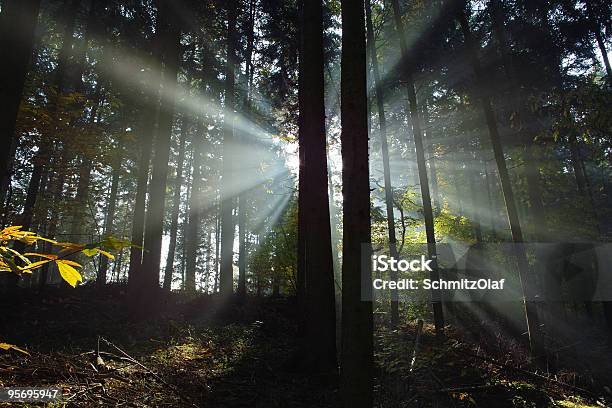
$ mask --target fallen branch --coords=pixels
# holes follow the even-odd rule
[[[443,388],[438,390],[438,392],[445,393],[461,392],[474,391],[479,391],[500,387],[500,384],[482,384],[480,385],[476,385],[459,387],[451,388]]]
[[[120,348],[113,343],[101,336],[98,338],[111,347],[112,347],[120,353],[129,361],[133,363],[142,368],[150,374],[161,383],[173,391],[173,393],[179,397],[180,399],[194,407],[198,408],[198,405],[194,403],[188,398],[175,386],[171,384],[166,381],[157,373],[138,361]]]
[[[412,373],[415,363],[418,351],[420,347],[421,335],[422,335],[423,325],[424,324],[422,319],[418,319],[417,323],[417,327],[414,346],[413,349],[412,357],[409,369],[409,373]]]
[[[466,353],[471,356],[490,363],[499,367],[505,369],[517,372],[537,379],[543,381],[553,383],[562,387],[585,394],[598,401],[602,398],[595,394],[590,391],[583,388],[559,381],[549,377],[527,370],[500,362],[495,359],[490,357],[480,356],[476,354],[470,353]]]

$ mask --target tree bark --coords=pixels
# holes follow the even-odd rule
[[[342,285],[342,334],[341,395],[345,407],[358,408],[371,408],[373,404],[373,324],[371,293],[370,251],[362,248],[371,244],[369,167],[368,158],[367,81],[366,42],[364,4],[362,0],[342,0],[341,111],[341,133],[343,172],[343,262]]]
[[[608,81],[612,81],[612,68],[608,56],[604,38],[602,35],[602,31],[601,24],[592,7],[591,1],[587,0],[586,3],[587,11],[591,26],[591,29],[594,35],[599,48],[601,54],[608,79]]]
[[[486,93],[481,92],[480,99],[490,137],[501,185],[502,192],[508,216],[508,220],[514,245],[514,254],[517,260],[519,277],[521,283],[526,323],[531,351],[535,355],[542,355],[543,349],[539,333],[539,319],[535,303],[533,303],[535,286],[531,278],[526,253],[523,245],[524,239],[508,171],[506,164],[497,123],[490,98]],[[477,82],[482,83],[484,79],[484,74],[478,58],[477,46],[472,36],[465,11],[463,6],[459,8],[457,18],[463,34],[470,60]]]
[[[140,281],[142,265],[145,225],[146,203],[150,171],[151,158],[153,151],[154,136],[158,120],[158,112],[160,97],[160,90],[162,70],[161,39],[161,19],[158,11],[156,30],[156,36],[151,45],[152,62],[150,67],[151,77],[148,87],[153,91],[145,103],[139,135],[139,154],[137,174],[137,182],[132,221],[131,240],[133,245],[130,249],[130,257],[128,273],[128,287],[133,291],[138,289],[141,285]]]
[[[184,117],[181,126],[181,132],[179,144],[179,149],[177,161],[177,169],[174,189],[173,205],[171,219],[170,236],[169,249],[165,267],[163,288],[167,291],[171,291],[173,273],[178,231],[178,222],[180,207],[181,192],[183,177],[183,170],[185,151],[186,138],[187,136],[189,125],[186,119]]]
[[[412,125],[420,187],[423,205],[423,213],[425,225],[428,254],[429,259],[432,260],[431,265],[430,279],[434,281],[439,279],[439,273],[437,261],[437,252],[434,227],[434,221],[424,149],[423,142],[423,135],[414,82],[411,72],[405,72],[404,77],[408,99],[409,106],[408,108]],[[408,49],[405,32],[398,0],[392,0],[393,13],[396,29],[399,35],[401,52],[404,59],[408,59]],[[442,337],[444,330],[444,320],[442,303],[437,292],[432,292],[432,305],[433,309],[436,334]]]
[[[324,75],[323,20],[323,8],[321,0],[303,2],[303,16],[301,30],[303,48],[300,69],[302,85],[299,89],[304,93],[300,97],[300,122],[299,136],[303,150],[304,170],[302,189],[304,210],[301,215],[305,218],[302,228],[304,250],[303,255],[306,295],[306,340],[308,351],[303,353],[306,371],[331,374],[337,370],[336,354],[335,299],[329,203],[327,184],[327,165],[325,113]]]
[[[178,17],[170,0],[162,0],[160,7],[160,18],[163,22],[161,34],[161,47],[164,63],[162,96],[159,111],[158,127],[155,140],[152,174],[150,186],[150,197],[145,224],[144,248],[146,256],[143,257],[142,272],[142,282],[145,290],[153,290],[159,288],[160,267],[165,210],[165,192],[166,188],[175,103],[175,97],[177,86],[177,77],[180,60],[180,37],[181,31],[178,24]]]
[[[225,296],[233,294],[233,249],[235,234],[235,223],[233,213],[235,205],[235,199],[233,195],[234,171],[232,163],[234,159],[234,150],[235,88],[236,51],[238,38],[236,25],[237,15],[237,0],[228,0],[227,5],[228,18],[227,35],[227,56],[225,86],[223,149],[221,196],[221,248],[220,271],[220,293]]]
[[[9,0],[4,3],[2,14],[2,24],[0,28],[0,59],[4,68],[3,73],[0,77],[0,135],[3,135],[4,147],[0,153],[0,203],[4,203],[5,195],[9,185],[17,142],[15,135],[15,127],[29,64],[33,52],[34,38],[41,0]]]
[[[121,170],[122,152],[122,144],[120,143],[118,147],[119,155],[113,167],[112,174],[111,187],[109,196],[104,228],[104,236],[111,236],[113,233],[113,229],[117,202],[117,198],[119,183],[119,177]],[[98,286],[105,286],[107,279],[107,275],[109,260],[106,256],[100,254],[100,262],[98,271],[97,282]]]
[[[434,141],[433,131],[431,130],[431,126],[428,108],[425,101],[422,105],[423,115],[424,134],[425,138],[428,142],[427,143],[428,160],[431,177],[432,197],[435,204],[434,209],[434,215],[439,215],[441,211],[442,206],[438,183],[436,161]]]
[[[194,133],[192,141],[193,163],[191,193],[189,203],[189,218],[186,230],[185,244],[186,248],[185,290],[189,293],[195,293],[196,287],[197,252],[200,242],[198,231],[201,223],[202,207],[203,200],[201,196],[202,184],[202,156],[204,152],[202,126],[198,126],[198,131]]]
[[[239,250],[238,259],[239,275],[237,292],[241,296],[246,295],[246,279],[247,259],[248,251],[246,247],[247,224],[248,196],[246,191],[241,191],[238,197],[238,217],[239,239]],[[252,61],[255,37],[255,30],[256,0],[249,0],[249,14],[247,40],[245,60],[246,95],[245,106],[245,114],[248,118],[250,112],[252,79],[254,67]],[[242,144],[249,144],[248,138],[249,134],[243,131]]]
[[[384,107],[384,93],[381,81],[375,43],[372,20],[371,0],[365,0],[366,6],[365,5],[368,51],[370,56],[374,82],[379,124],[379,129],[383,162],[384,184],[388,235],[390,256],[396,259],[400,259],[397,249],[397,244],[394,211],[393,196],[393,190],[391,182],[391,177],[388,146],[386,117]],[[391,327],[396,327],[399,322],[399,310],[397,289],[392,291],[391,308]],[[390,280],[397,280],[397,271],[390,271]]]

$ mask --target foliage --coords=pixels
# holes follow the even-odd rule
[[[81,253],[89,257],[100,254],[114,261],[114,255],[102,249],[103,247],[115,250],[120,250],[131,245],[129,241],[109,236],[99,243],[86,245],[67,242],[60,242],[39,236],[32,232],[22,230],[22,226],[11,226],[0,231],[0,271],[13,273],[17,275],[30,274],[35,270],[51,263],[56,265],[62,278],[72,287],[83,281],[82,277],[76,268],[83,267],[78,263],[66,258]],[[49,254],[30,252],[21,253],[9,244],[19,242],[26,245],[34,244],[40,240],[48,242],[62,249],[56,254]],[[30,257],[43,258],[34,262]]]

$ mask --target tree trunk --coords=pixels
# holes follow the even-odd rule
[[[248,251],[246,247],[248,198],[246,191],[241,191],[238,200],[238,216],[239,238],[239,251],[238,262],[239,272],[238,287],[237,291],[240,296],[246,295],[246,280],[247,258]],[[253,72],[254,68],[252,62],[252,57],[254,48],[255,34],[255,24],[256,4],[256,0],[249,0],[249,12],[248,29],[245,62],[246,71],[245,73],[247,94],[245,104],[245,116],[249,116],[251,100],[251,92]],[[242,141],[243,145],[248,143],[248,134],[243,133]]]
[[[189,223],[189,204],[190,206],[193,187],[192,175],[191,173],[194,163],[195,156],[193,150],[193,143],[192,146],[191,156],[188,162],[187,168],[188,176],[186,182],[186,196],[184,201],[183,210],[182,238],[181,251],[181,276],[182,282],[181,286],[182,290],[186,291],[186,270],[187,248],[187,234]]]
[[[204,153],[203,139],[204,135],[202,131],[203,126],[198,126],[198,130],[194,133],[192,141],[193,163],[191,193],[189,203],[189,220],[187,225],[185,238],[186,254],[185,289],[188,293],[195,293],[196,286],[197,252],[200,243],[199,228],[201,223],[202,207],[202,169],[202,156]]]
[[[145,224],[144,248],[146,256],[143,257],[142,272],[142,283],[145,290],[153,290],[159,288],[160,267],[165,210],[165,192],[166,188],[175,103],[175,97],[177,86],[177,76],[180,60],[180,37],[181,31],[178,24],[179,20],[174,7],[169,0],[163,0],[160,6],[160,18],[163,22],[161,32],[161,47],[164,63],[162,96],[159,111],[158,129],[156,133],[152,173],[150,188],[150,199]]]
[[[228,16],[227,37],[227,57],[225,87],[224,121],[223,144],[222,180],[221,189],[221,249],[220,272],[220,293],[225,296],[231,295],[233,291],[233,247],[235,235],[235,225],[233,213],[235,200],[233,196],[234,184],[234,171],[232,163],[234,159],[234,151],[235,89],[236,51],[238,38],[236,25],[237,15],[237,0],[228,0],[227,5]]]
[[[73,201],[72,224],[70,230],[72,236],[73,242],[87,242],[82,235],[87,229],[88,222],[86,221],[91,180],[91,172],[93,168],[92,161],[85,154],[81,154],[80,159],[81,163],[79,167],[79,178],[76,195]],[[93,107],[88,121],[89,125],[93,125],[97,120],[99,121],[98,113],[102,103],[102,91],[99,81],[94,94],[95,103]]]
[[[304,170],[302,189],[304,210],[301,215],[305,218],[302,226],[305,285],[306,339],[308,351],[303,354],[306,371],[321,373],[330,373],[337,370],[336,354],[335,299],[329,203],[327,184],[327,163],[325,117],[324,72],[323,27],[323,10],[321,1],[304,1],[301,30],[303,49],[299,64],[304,64],[300,70],[302,83],[300,90],[305,93],[300,96],[300,122],[299,136],[303,150]]]
[[[216,212],[215,227],[215,261],[214,265],[215,271],[214,278],[213,293],[217,293],[219,288],[220,270],[220,236],[221,224],[220,215],[221,217],[220,211],[219,204]]]
[[[530,275],[529,266],[525,250],[523,246],[524,240],[508,171],[506,164],[497,123],[490,99],[486,93],[482,92],[480,98],[488,129],[499,176],[504,200],[508,215],[508,220],[514,245],[514,254],[517,260],[519,277],[521,283],[526,323],[531,350],[534,355],[541,355],[543,350],[539,333],[539,319],[535,303],[533,302],[535,285]],[[461,27],[469,56],[477,83],[483,83],[484,73],[481,67],[477,52],[477,47],[470,30],[465,10],[461,7],[458,12],[458,20]]]
[[[602,30],[601,25],[598,18],[592,9],[591,1],[587,0],[586,3],[587,11],[591,25],[591,29],[594,34],[597,43],[603,60],[606,72],[608,79],[608,81],[612,81],[612,68],[608,56],[604,38],[602,35]]]
[[[439,272],[437,262],[437,253],[434,226],[434,220],[423,143],[423,137],[420,114],[418,107],[414,83],[411,72],[405,72],[404,77],[408,99],[410,117],[412,125],[420,187],[423,205],[423,213],[426,233],[428,253],[428,258],[432,260],[431,265],[430,279],[433,281],[439,280]],[[395,24],[397,30],[400,38],[400,44],[402,56],[404,59],[408,58],[408,49],[406,41],[406,37],[398,0],[392,0],[392,4]],[[432,292],[432,305],[433,309],[436,334],[440,336],[443,335],[444,327],[444,318],[443,314],[442,303],[437,292]]]
[[[428,108],[426,102],[422,103],[424,135],[427,141],[428,162],[431,175],[432,194],[434,205],[434,215],[439,215],[441,211],[442,206],[438,183],[435,152],[433,131],[431,130],[431,126]]]
[[[151,158],[153,150],[154,135],[156,128],[160,96],[161,74],[162,68],[160,47],[161,41],[161,22],[158,14],[156,29],[157,35],[152,43],[152,51],[151,79],[148,86],[153,92],[145,104],[141,127],[139,134],[139,152],[137,182],[132,221],[131,240],[133,245],[130,249],[130,257],[128,273],[128,285],[131,290],[136,290],[141,286],[140,275],[142,264],[145,224],[146,202],[150,171]]]
[[[118,147],[119,152],[120,152],[116,162],[113,167],[110,193],[109,195],[107,211],[105,219],[104,232],[104,236],[111,236],[113,233],[113,228],[115,216],[119,183],[119,177],[121,170],[122,154],[121,152],[123,148],[121,142]],[[105,255],[100,255],[100,262],[98,271],[97,282],[98,286],[105,286],[107,279],[107,273],[109,260]]]
[[[368,129],[366,65],[366,40],[364,10],[364,3],[360,0],[342,0],[341,111],[341,135],[343,170],[343,257],[342,290],[342,335],[341,394],[345,407],[358,408],[372,408],[373,402],[373,324],[371,293],[370,251],[362,247],[371,244],[369,169],[368,162]]]
[[[3,135],[4,147],[0,154],[0,203],[4,203],[5,195],[9,185],[17,142],[15,135],[15,127],[29,64],[33,50],[34,38],[41,0],[9,0],[3,4],[2,17],[2,24],[0,28],[0,59],[3,65],[3,73],[0,77],[0,135]]]
[[[387,222],[389,245],[389,251],[392,258],[399,259],[397,248],[395,221],[394,215],[393,192],[391,181],[391,177],[387,136],[387,131],[386,118],[384,108],[384,93],[381,81],[375,43],[372,20],[371,1],[366,0],[366,6],[365,10],[366,14],[367,36],[368,51],[370,55],[374,82],[379,123],[379,127],[383,164],[385,199],[387,218]],[[397,289],[392,290],[391,311],[391,326],[396,327],[399,322],[399,313]],[[397,271],[390,271],[390,280],[397,280]]]
[[[182,186],[186,138],[189,126],[187,121],[184,117],[182,122],[178,156],[177,161],[177,169],[174,189],[173,205],[171,219],[170,235],[169,250],[165,267],[163,288],[167,291],[171,291],[173,273],[178,231],[178,221],[180,209],[181,190]]]

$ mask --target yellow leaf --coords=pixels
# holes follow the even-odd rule
[[[54,244],[58,244],[57,241],[50,239],[42,237],[38,237],[39,240],[40,238],[40,240]]]
[[[77,282],[82,282],[82,278],[79,272],[74,268],[68,264],[66,260],[56,260],[57,265],[61,276],[67,283],[73,287],[76,287]]]
[[[12,349],[27,355],[31,355],[28,352],[14,345],[5,343],[0,343],[0,349],[8,351],[8,350]]]
[[[101,254],[105,256],[109,259],[111,260],[115,260],[115,256],[108,252],[103,250],[99,250],[100,254]]]
[[[82,265],[74,261],[65,259],[61,259],[61,260],[56,261],[62,263],[72,266],[77,267],[82,267]]]

